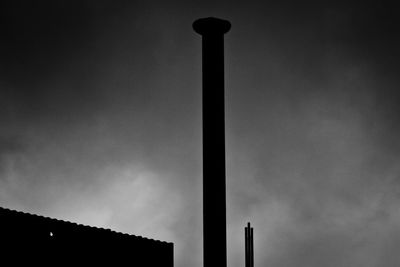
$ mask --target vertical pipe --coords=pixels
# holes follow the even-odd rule
[[[250,224],[250,222],[249,221],[247,225],[245,228],[245,267],[254,267],[254,246],[253,233],[253,229]]]
[[[246,226],[247,234],[246,244],[247,246],[247,252],[246,250],[247,256],[246,255],[247,260],[246,265],[248,267],[250,267],[250,223],[247,223],[247,228]]]
[[[247,242],[246,240],[247,244],[247,267],[250,267],[250,261],[251,263],[250,255],[250,251],[251,247],[250,246],[250,223],[248,223],[247,226]]]
[[[193,25],[193,29],[202,36],[202,77],[203,88],[202,92],[203,108],[203,259],[204,267],[227,267],[226,231],[226,206],[225,171],[225,125],[224,102],[224,34],[229,31],[231,24],[227,21],[215,18],[205,18],[194,21]]]
[[[249,267],[248,264],[249,253],[248,238],[248,230],[246,226],[245,228],[245,267]]]
[[[253,235],[253,228],[250,228],[250,256],[249,254],[250,260],[250,266],[248,267],[254,267],[254,252],[253,248],[254,250]]]

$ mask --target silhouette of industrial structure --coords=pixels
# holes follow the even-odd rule
[[[124,266],[173,267],[173,243],[164,242],[121,233],[107,229],[97,228],[31,214],[0,208],[0,249],[1,261],[9,266]]]
[[[250,225],[250,221],[245,228],[245,267],[254,267],[254,248],[253,233],[253,229]]]
[[[0,208],[0,229],[1,255],[3,262],[11,262],[10,266],[58,266],[62,265],[79,266],[124,266],[173,267],[173,244],[116,232],[106,229],[97,228],[26,213]],[[203,204],[203,257],[204,267],[227,267],[226,208],[225,126],[224,87],[224,34],[230,30],[231,26],[230,22],[216,18],[205,18],[194,21],[193,29],[202,36],[202,78],[203,88],[202,92],[203,110]],[[252,253],[252,228],[248,234],[251,242],[246,240],[246,252]],[[246,257],[246,267],[253,267],[252,262]]]
[[[203,145],[203,259],[204,267],[227,267],[226,220],[226,189],[225,148],[224,74],[224,34],[230,30],[231,26],[230,22],[220,19],[211,17],[196,20],[193,24],[193,29],[202,36],[202,101]]]

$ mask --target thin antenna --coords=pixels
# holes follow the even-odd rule
[[[248,241],[249,237],[248,234],[247,227],[245,227],[245,254],[245,267],[249,267],[249,262],[248,264],[249,258],[248,260],[249,256],[249,248]]]
[[[249,221],[246,228],[245,226],[245,267],[254,267],[254,242],[253,237],[254,231],[250,224],[250,222]]]
[[[250,267],[254,267],[254,250],[253,233],[253,228],[250,228]]]

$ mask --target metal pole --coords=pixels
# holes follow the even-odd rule
[[[248,240],[249,236],[248,233],[248,229],[249,228],[245,227],[245,267],[249,267],[249,263],[248,265],[249,259],[249,251]]]
[[[253,228],[250,228],[250,256],[249,254],[250,260],[250,267],[254,267],[254,252],[253,248],[254,250],[253,235]]]
[[[193,24],[193,29],[202,36],[202,50],[203,94],[202,92],[203,106],[203,243],[203,253],[204,267],[227,267],[226,233],[226,213],[225,156],[225,135],[224,100],[224,34],[229,31],[231,24],[227,21],[215,18],[204,18],[195,21]]]
[[[245,226],[245,267],[254,267],[254,246],[253,233],[253,229],[251,226],[249,221],[246,228]]]

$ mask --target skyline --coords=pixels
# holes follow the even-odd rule
[[[225,37],[225,76],[227,177],[228,266],[235,267],[244,266],[243,226],[250,220],[256,231],[254,246],[254,266],[290,267],[295,266],[397,266],[400,260],[396,250],[400,243],[399,188],[400,130],[398,79],[399,59],[397,30],[400,23],[395,8],[385,3],[358,4],[354,1],[345,4],[278,2],[181,1],[142,3],[128,1],[30,2],[0,4],[0,141],[0,206],[167,241],[174,243],[176,267],[202,265],[201,77],[201,39],[192,29],[193,20],[213,16],[229,20],[233,28]]]

